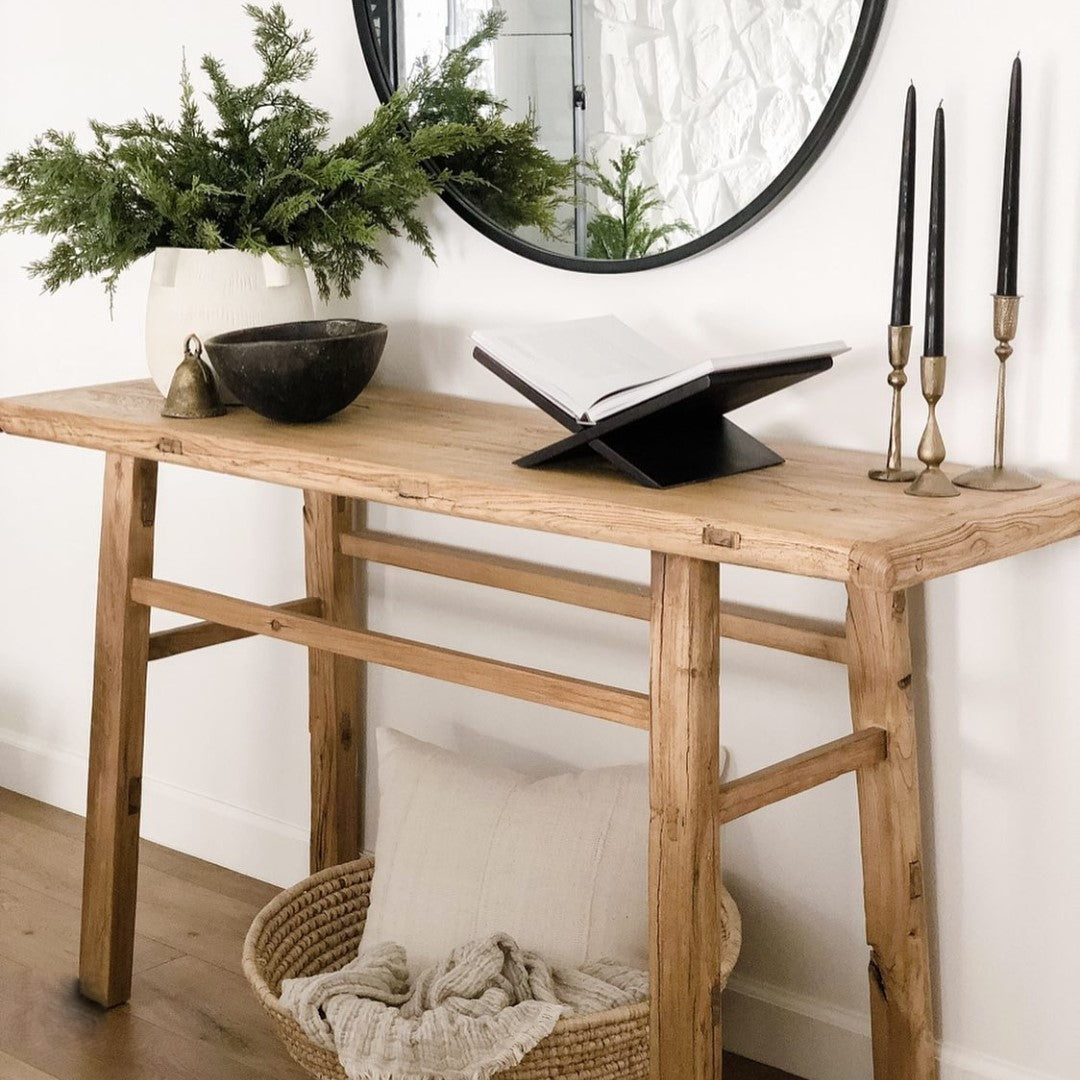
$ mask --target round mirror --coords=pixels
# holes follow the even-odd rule
[[[574,270],[612,273],[671,263],[732,237],[778,202],[805,173],[840,123],[866,68],[881,22],[886,0],[353,0],[361,42],[376,89],[384,101],[399,86],[423,84],[420,116],[498,123],[509,133],[497,153],[449,164],[463,180],[449,188],[446,198],[461,215],[497,242],[538,261]]]

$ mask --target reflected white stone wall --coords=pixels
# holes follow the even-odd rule
[[[793,157],[824,109],[848,55],[862,6],[860,0],[584,0],[589,103],[587,114],[588,150],[604,162],[634,140],[647,139],[638,169],[643,182],[656,184],[667,205],[664,221],[686,220],[695,236],[715,228],[755,198]]]
[[[791,160],[822,113],[850,51],[863,0],[582,0],[587,98],[585,155],[606,163],[624,147],[643,140],[637,181],[655,185],[666,206],[655,214],[655,223],[685,221],[690,230],[672,241],[674,245],[716,228],[757,197]],[[449,45],[460,45],[496,5],[508,15],[501,40],[485,49],[476,80],[508,102],[512,118],[535,112],[544,146],[559,157],[572,157],[571,0],[410,0],[402,5],[406,64],[425,54],[437,59]],[[540,241],[542,245],[570,251],[569,242]]]

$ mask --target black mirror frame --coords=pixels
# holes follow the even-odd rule
[[[488,238],[511,251],[548,266],[584,273],[617,273],[636,272],[666,265],[691,257],[734,238],[781,201],[805,175],[837,131],[853,101],[868,67],[881,27],[888,0],[864,0],[851,46],[836,85],[818,120],[799,149],[781,172],[756,198],[721,225],[694,239],[660,253],[629,260],[593,260],[553,252],[523,240],[501,227],[473,206],[459,193],[449,189],[441,196],[463,219]],[[368,0],[352,0],[355,19],[366,64],[380,101],[386,102],[393,92],[377,43]]]

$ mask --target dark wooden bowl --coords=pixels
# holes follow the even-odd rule
[[[351,404],[369,382],[382,356],[387,336],[386,325],[349,319],[331,319],[278,324],[244,329],[213,336],[204,343],[209,360],[222,383],[243,404],[263,416],[278,422],[301,423],[321,421]]]

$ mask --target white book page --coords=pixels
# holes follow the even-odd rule
[[[605,396],[589,409],[587,419],[594,423],[709,374],[752,367],[765,364],[827,356],[834,357],[848,351],[850,347],[845,342],[839,340],[829,342],[707,360],[644,385],[628,388]]]
[[[718,372],[763,364],[827,356],[835,357],[849,351],[851,347],[841,340],[825,342],[728,357],[712,359],[706,362],[709,372]]]
[[[646,384],[679,372],[685,365],[613,316],[603,316],[532,327],[475,331],[472,340],[506,368],[577,419],[587,421],[593,405],[610,394]],[[644,392],[641,400],[652,396],[651,392]]]

